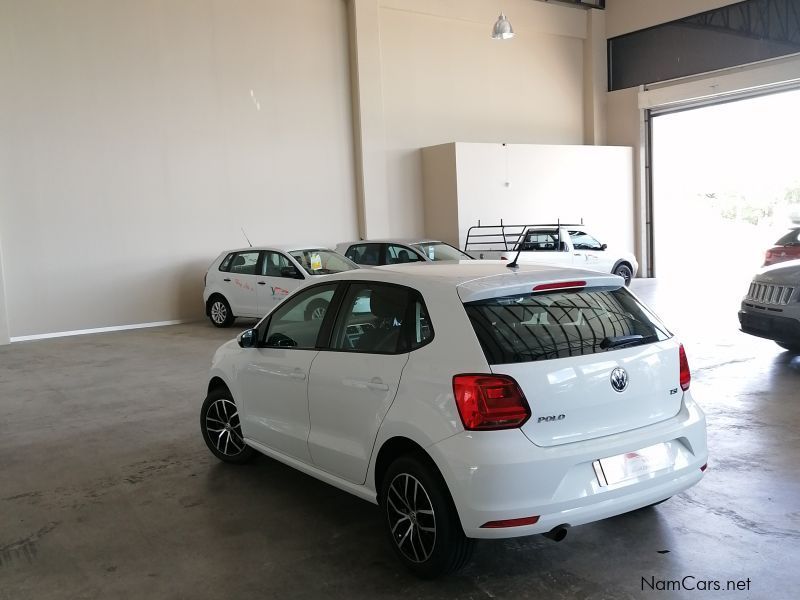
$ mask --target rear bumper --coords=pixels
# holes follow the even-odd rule
[[[474,538],[506,538],[542,533],[562,524],[573,526],[604,519],[655,503],[695,485],[702,477],[701,467],[707,463],[705,415],[687,392],[679,413],[671,419],[632,431],[591,440],[544,448],[532,444],[520,430],[481,432],[463,432],[427,448],[439,467],[452,494],[465,534]],[[681,457],[673,467],[617,485],[601,486],[592,465],[594,461],[677,439]],[[510,528],[481,528],[487,522],[529,517],[539,515],[537,524]]]
[[[800,343],[800,319],[777,314],[747,306],[743,303],[742,308],[738,313],[741,329],[744,333],[780,342],[791,343]]]

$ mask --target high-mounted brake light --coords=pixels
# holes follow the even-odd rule
[[[454,395],[461,420],[466,430],[496,430],[520,427],[532,414],[523,393],[514,379],[504,375],[463,374],[454,376],[453,381]]]
[[[586,281],[568,281],[566,282],[558,282],[554,283],[540,284],[534,287],[532,291],[542,291],[563,289],[576,288],[582,288],[586,286]]]
[[[689,389],[691,381],[691,374],[686,355],[683,345],[681,344],[679,349],[680,365],[680,385],[683,391],[687,391]]]

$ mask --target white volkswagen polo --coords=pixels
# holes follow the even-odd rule
[[[381,507],[388,538],[400,560],[420,576],[431,577],[460,568],[470,557],[473,538],[503,538],[541,533],[561,540],[567,528],[656,504],[700,481],[707,462],[705,416],[690,394],[690,373],[683,347],[657,318],[627,290],[621,277],[596,272],[528,265],[512,270],[498,262],[467,262],[393,266],[342,273],[295,292],[254,327],[221,347],[213,358],[207,397],[201,409],[201,431],[210,451],[225,462],[242,463],[258,451]],[[323,319],[306,320],[304,307],[318,299],[329,304]]]

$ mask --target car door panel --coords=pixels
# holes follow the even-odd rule
[[[244,435],[270,448],[305,462],[310,462],[307,440],[309,431],[307,392],[308,373],[318,351],[274,348],[254,348],[238,377],[244,399],[242,426]]]
[[[408,360],[408,354],[396,355],[385,355],[322,351],[312,365],[308,387],[309,415],[312,425],[308,440],[309,451],[316,466],[328,472],[354,483],[364,483],[367,468],[378,429],[395,398],[403,369]]]
[[[279,304],[293,291],[300,287],[301,280],[283,275],[281,269],[293,266],[298,269],[288,257],[281,253],[273,251],[265,251],[257,283],[258,287],[258,308],[260,316],[266,314]]]
[[[409,357],[404,337],[403,322],[409,302],[409,288],[373,282],[351,283],[345,294],[334,326],[329,350],[322,350],[311,367],[308,390],[309,414],[311,426],[308,443],[314,464],[319,468],[353,483],[363,484],[377,431],[396,395],[403,369]]]
[[[259,315],[258,308],[258,284],[257,268],[260,263],[260,251],[247,251],[237,253],[233,260],[229,271],[222,276],[222,290],[236,316],[255,317]]]
[[[581,268],[610,272],[613,267],[613,259],[602,249],[602,245],[594,238],[583,231],[574,230],[568,232],[573,255],[575,257],[574,266]]]
[[[259,346],[247,350],[238,374],[242,407],[242,426],[245,437],[286,455],[310,463],[311,459],[308,449],[309,420],[307,387],[310,369],[318,353],[317,344],[325,319],[310,320],[305,317],[305,306],[316,299],[331,302],[339,283],[329,283],[306,288],[275,309],[267,321],[258,327]]]

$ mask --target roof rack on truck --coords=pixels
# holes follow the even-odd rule
[[[555,223],[537,223],[506,225],[501,218],[499,225],[482,225],[480,219],[477,226],[473,226],[468,229],[464,250],[468,254],[470,250],[474,252],[487,251],[513,251],[519,247],[529,229],[539,229],[551,227],[557,230],[560,245],[560,228],[565,227],[580,227],[584,226],[582,218],[580,223],[563,223],[559,221]]]

